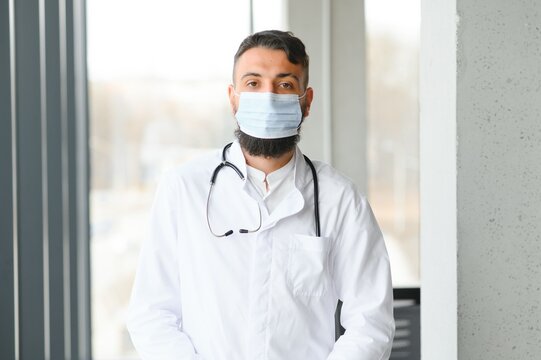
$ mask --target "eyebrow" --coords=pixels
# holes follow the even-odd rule
[[[281,73],[276,76],[277,78],[281,78],[292,77],[299,83],[300,83],[299,77],[296,75],[292,73]]]
[[[246,77],[252,76],[257,77],[261,77],[261,74],[253,72],[249,72],[244,74],[241,76],[241,80],[242,79]]]
[[[299,84],[300,82],[300,80],[298,76],[292,73],[280,73],[276,75],[276,78],[280,78],[293,77]],[[253,72],[249,72],[244,74],[241,76],[241,79],[252,76],[257,77],[262,77],[262,75],[258,73]]]

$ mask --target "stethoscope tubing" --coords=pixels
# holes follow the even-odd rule
[[[311,170],[313,178],[313,183],[314,183],[313,187],[314,191],[314,214],[315,220],[316,236],[319,237],[321,236],[320,226],[319,205],[319,196],[318,179],[317,175],[316,170],[311,160],[305,155],[304,154],[304,158],[306,162],[309,166]]]
[[[222,234],[218,234],[213,231],[210,223],[209,214],[209,207],[212,191],[217,179],[218,174],[223,167],[228,167],[234,170],[243,182],[246,178],[237,166],[227,160],[226,155],[227,150],[231,147],[232,143],[228,143],[222,150],[222,161],[214,170],[211,177],[209,190],[206,207],[206,218],[209,231],[216,237],[226,237],[233,234],[233,230],[229,230]],[[317,238],[321,236],[320,226],[319,203],[319,193],[317,172],[311,160],[304,154],[304,158],[309,167],[310,167],[313,179],[314,199],[314,207],[315,229]],[[262,219],[261,210],[258,204],[259,218],[259,224],[257,228],[252,230],[243,229],[239,229],[239,233],[253,233],[259,231],[262,225]]]

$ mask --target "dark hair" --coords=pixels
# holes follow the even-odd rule
[[[304,87],[306,88],[308,84],[309,72],[309,57],[305,50],[305,46],[299,38],[295,37],[293,33],[276,30],[267,30],[252,34],[243,40],[238,49],[234,57],[234,70],[238,60],[243,53],[252,48],[259,47],[284,51],[289,61],[293,64],[300,64],[304,71]]]

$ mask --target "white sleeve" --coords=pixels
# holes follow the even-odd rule
[[[174,204],[178,198],[170,176],[162,179],[158,188],[151,212],[149,236],[143,241],[136,275],[127,316],[127,326],[133,343],[142,360],[187,360],[202,359],[196,352],[190,339],[182,330],[180,291],[177,257],[177,215]]]
[[[395,327],[394,328],[392,289],[389,261],[382,235],[368,202],[364,198],[358,197],[347,211],[337,237],[336,242],[331,254],[333,282],[338,295],[343,302],[341,313],[341,323],[346,330],[344,335],[339,338],[327,360],[380,360],[389,358],[391,350]]]

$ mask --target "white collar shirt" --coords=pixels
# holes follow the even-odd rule
[[[268,174],[266,174],[262,171],[248,165],[246,165],[248,179],[264,202],[269,215],[277,208],[279,204],[289,193],[295,189],[294,184],[294,178],[293,174],[295,165],[295,156],[293,156],[288,163],[280,168]]]
[[[326,164],[314,161],[318,177],[321,236],[315,235],[313,176],[298,147],[293,158],[292,182],[294,186],[272,211],[261,211],[261,228],[255,233],[239,233],[239,229],[256,229],[259,223],[259,208],[265,208],[264,200],[254,187],[226,166],[219,173],[207,208],[209,181],[216,166],[222,162],[221,151],[181,166],[167,173],[160,182],[151,212],[149,237],[143,242],[127,318],[127,323],[131,338],[142,360],[174,360],[193,359],[216,360],[380,360],[389,358],[394,330],[389,262],[382,235],[368,203],[351,182]],[[238,167],[242,174],[247,174],[247,166],[239,145],[236,141],[227,152],[227,159]],[[341,321],[347,332],[335,342],[334,315],[338,298],[343,301]],[[209,230],[209,224],[216,233],[234,230],[231,236],[216,238]]]

